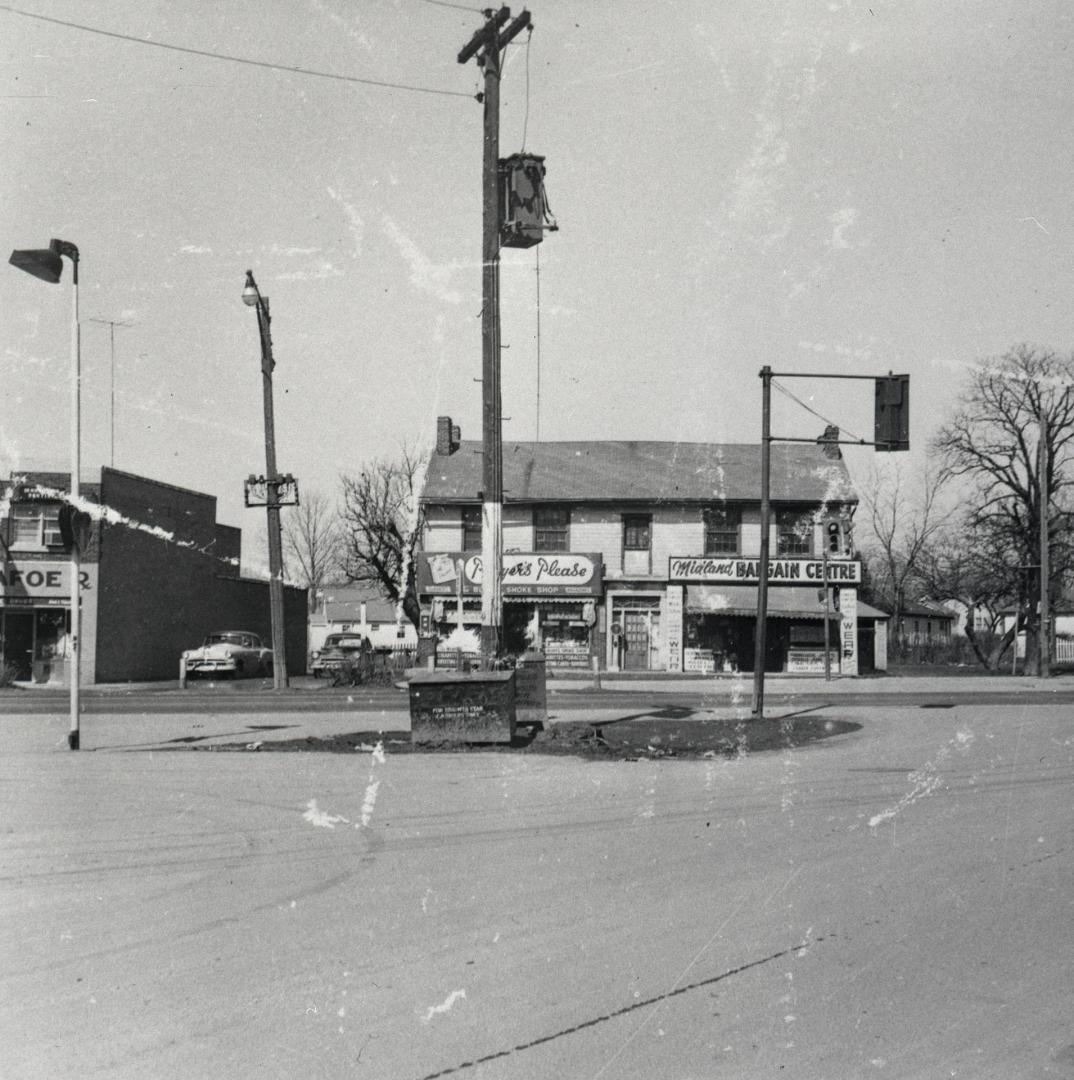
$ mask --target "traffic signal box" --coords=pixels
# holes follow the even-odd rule
[[[528,248],[541,242],[546,231],[555,231],[557,227],[551,215],[544,186],[545,169],[543,157],[535,154],[519,153],[499,161],[501,230],[501,242],[504,247]]]
[[[888,452],[909,450],[909,375],[890,375],[875,379],[875,450]]]

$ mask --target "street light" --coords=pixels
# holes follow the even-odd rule
[[[71,390],[71,467],[69,505],[77,511],[80,498],[80,339],[78,307],[78,285],[79,253],[76,244],[52,238],[48,249],[14,250],[8,260],[12,265],[46,282],[57,284],[61,281],[64,255],[72,262]],[[67,743],[72,751],[80,748],[79,711],[81,632],[81,564],[79,543],[76,535],[70,546],[70,590],[71,594],[70,631],[71,650],[69,679],[70,699],[70,723]]]
[[[282,540],[280,516],[280,478],[277,472],[275,448],[272,382],[273,360],[268,299],[261,295],[251,270],[247,270],[242,298],[245,304],[257,310],[261,347],[266,455],[266,475],[265,482],[268,537],[270,610],[273,650],[273,683],[275,691],[288,686],[287,677],[284,620]]]

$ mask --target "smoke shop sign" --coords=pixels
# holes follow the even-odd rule
[[[758,559],[698,557],[672,557],[669,561],[669,580],[685,582],[755,584],[760,581],[760,563]],[[777,559],[769,560],[768,578],[769,584],[821,586],[825,577],[825,565],[822,559]],[[828,560],[827,565],[827,583],[834,586],[861,584],[861,562],[852,560]]]
[[[599,554],[554,553],[504,553],[503,559],[502,593],[515,596],[568,595],[592,596],[600,594],[602,583],[602,562]],[[460,569],[462,574],[462,591],[468,594],[480,591],[483,578],[482,560],[480,554],[443,552],[418,554],[418,592],[433,595],[453,595],[458,591]]]

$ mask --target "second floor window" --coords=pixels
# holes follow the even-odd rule
[[[777,549],[779,556],[813,555],[813,521],[811,512],[793,509],[780,509],[776,513],[777,529]]]
[[[534,551],[539,552],[565,552],[569,550],[569,510],[560,508],[534,508]]]
[[[704,520],[704,555],[735,554],[739,551],[739,527],[741,520],[741,513],[738,507],[719,506],[706,509],[703,514]]]
[[[651,544],[651,526],[652,520],[650,515],[624,515],[623,521],[624,527],[624,550],[629,551],[649,551]]]
[[[54,505],[25,505],[13,507],[11,523],[11,547],[16,548],[36,548],[62,546],[62,539],[59,526],[59,507]]]
[[[480,551],[482,546],[482,512],[480,506],[467,506],[462,508],[462,551]]]

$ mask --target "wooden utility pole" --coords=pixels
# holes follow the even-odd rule
[[[479,66],[484,67],[484,111],[482,283],[482,436],[483,440],[482,505],[482,613],[481,652],[486,665],[500,652],[502,624],[502,524],[503,485],[502,478],[502,421],[499,282],[501,231],[499,184],[499,96],[502,50],[522,31],[531,25],[529,12],[525,10],[504,29],[511,16],[509,7],[488,13],[486,21],[457,56],[463,65],[476,55]]]
[[[1048,420],[1042,400],[1040,405],[1039,424],[1039,521],[1040,545],[1039,638],[1039,674],[1046,679],[1051,674],[1050,595],[1050,563],[1049,508],[1050,503],[1048,427]]]

